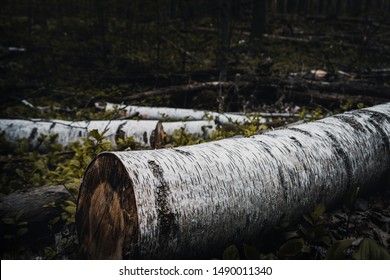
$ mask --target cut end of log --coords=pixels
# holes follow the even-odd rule
[[[136,254],[136,249],[138,234],[138,219],[132,182],[122,163],[114,155],[102,154],[95,159],[90,165],[85,175],[81,186],[77,212],[77,226],[79,241],[82,244],[81,249],[86,256],[91,259],[121,259],[128,258]]]

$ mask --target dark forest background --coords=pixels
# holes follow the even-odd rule
[[[2,104],[6,105],[2,114],[8,117],[7,108],[18,99],[30,98],[43,105],[61,102],[61,106],[86,106],[89,99],[101,96],[118,97],[146,89],[193,82],[234,80],[236,72],[249,80],[256,76],[271,76],[284,77],[292,72],[299,73],[313,69],[323,69],[332,73],[340,70],[350,73],[361,73],[376,69],[389,69],[390,1],[382,0],[370,1],[316,0],[252,1],[248,0],[190,1],[172,0],[144,1],[60,0],[45,1],[23,0],[3,0],[0,4],[0,86]],[[165,100],[172,106],[193,106]],[[376,81],[383,86],[388,81],[382,77]],[[52,97],[48,101],[40,97]]]

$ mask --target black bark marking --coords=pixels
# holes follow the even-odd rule
[[[347,175],[347,190],[349,190],[350,192],[351,186],[351,181],[353,173],[352,170],[352,165],[350,159],[347,154],[346,152],[338,142],[338,141],[330,132],[326,131],[325,130],[326,135],[331,139],[333,143],[333,147],[334,147],[338,155],[340,156],[344,163],[346,169]]]
[[[119,125],[117,130],[115,134],[115,141],[117,144],[119,139],[120,139],[124,140],[126,135],[126,134],[122,129],[125,124],[126,123],[123,123]]]
[[[49,130],[50,131],[55,127],[56,123],[54,122],[50,125]]]
[[[386,121],[390,123],[390,116],[387,115],[383,113],[367,110],[363,109],[359,111],[361,111],[369,115],[370,116],[369,123],[371,123],[375,128],[381,136],[384,146],[384,150],[388,153],[390,149],[390,140],[386,133],[383,129],[381,125],[382,123]]]
[[[281,185],[283,189],[283,197],[286,202],[287,202],[288,198],[288,186],[287,186],[285,178],[282,167],[280,166],[278,166],[278,168],[280,180]]]
[[[257,140],[256,141],[260,143],[267,153],[269,155],[274,159],[275,159],[275,157],[271,151],[271,147],[266,143],[260,140],[255,139]]]
[[[155,148],[156,130],[156,129],[152,131],[150,137],[150,143],[152,148]],[[145,139],[145,133],[144,135],[144,141]],[[147,143],[147,141],[144,142]]]
[[[286,129],[290,130],[294,131],[299,132],[307,136],[312,137],[312,134],[310,132],[303,130],[299,128],[293,127],[289,128]]]
[[[384,113],[379,112],[375,111],[365,110],[367,109],[363,109],[357,112],[362,112],[367,114],[371,116],[370,117],[376,120],[381,123],[385,121],[383,120],[387,120],[390,124],[390,116]]]
[[[353,116],[349,116],[345,114],[341,115],[337,115],[333,117],[337,119],[338,119],[346,123],[352,127],[354,129],[360,132],[365,132],[366,130],[364,126],[357,121],[356,120]]]
[[[154,176],[159,182],[155,190],[155,199],[157,207],[158,218],[159,232],[159,245],[166,245],[169,240],[176,236],[179,228],[176,218],[175,214],[171,208],[168,201],[169,193],[170,192],[168,183],[165,181],[162,168],[153,160],[149,160],[148,163],[152,171]]]
[[[191,156],[192,154],[193,153],[185,151],[178,149],[173,149],[174,151],[186,156]]]
[[[383,142],[383,146],[385,153],[389,153],[390,147],[390,140],[386,133],[380,125],[374,119],[370,119],[369,122],[373,125],[380,135]]]
[[[270,133],[264,133],[263,136],[267,136],[271,138],[277,138],[280,136]]]
[[[148,142],[147,132],[145,131],[143,134],[143,140],[145,144]]]
[[[38,130],[35,126],[31,131],[31,132],[28,138],[29,141],[33,140],[37,137],[38,131]]]
[[[299,140],[292,136],[289,138],[294,141],[293,142],[299,147],[302,148],[303,147]]]

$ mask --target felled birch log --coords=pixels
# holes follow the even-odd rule
[[[225,124],[238,123],[243,124],[247,122],[250,122],[253,118],[241,115],[220,113],[209,111],[198,110],[177,108],[161,107],[152,107],[140,106],[124,105],[109,103],[107,103],[105,107],[106,111],[117,109],[124,112],[124,116],[138,116],[146,120],[160,120],[164,121],[168,120],[172,121],[187,120],[185,121],[203,120],[212,119],[221,124]],[[264,118],[260,118],[259,121],[261,123],[266,123],[267,120]]]
[[[165,134],[171,135],[175,129],[179,129],[183,127],[186,132],[197,135],[200,137],[209,137],[211,132],[215,130],[217,125],[212,121],[198,121],[187,124],[186,122],[162,123],[156,120],[111,120],[81,121],[75,122],[60,120],[24,120],[2,119],[0,122],[0,133],[4,133],[5,139],[11,142],[15,142],[19,139],[27,138],[34,147],[41,146],[40,135],[49,135],[57,134],[56,142],[65,146],[72,142],[81,141],[82,138],[88,137],[90,130],[97,129],[101,134],[106,128],[108,130],[105,135],[107,140],[116,145],[119,138],[125,139],[127,137],[132,137],[135,142],[144,147],[159,147],[163,140]]]
[[[281,218],[292,221],[311,210],[316,203],[323,202],[328,208],[340,201],[346,194],[370,189],[377,180],[390,172],[390,103],[365,109],[349,112],[309,123],[289,127],[246,138],[234,138],[185,147],[158,150],[102,153],[93,160],[86,170],[79,194],[76,221],[81,249],[92,259],[116,259],[139,258],[151,259],[176,258],[192,258],[209,256],[242,238],[265,231],[278,223]]]

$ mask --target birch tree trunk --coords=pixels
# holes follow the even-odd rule
[[[316,203],[322,202],[328,207],[339,201],[347,194],[356,190],[367,190],[382,176],[390,172],[390,103],[365,109],[349,112],[313,122],[272,131],[248,138],[234,138],[186,147],[148,151],[114,152],[101,154],[92,161],[86,170],[79,194],[76,221],[80,246],[90,259],[112,259],[143,258],[147,259],[170,258],[192,258],[209,256],[237,240],[266,230],[277,224],[282,217],[290,221],[311,210]]]
[[[143,147],[160,147],[162,143],[165,134],[172,135],[174,130],[183,128],[188,133],[195,134],[199,137],[209,137],[211,132],[215,130],[216,126],[214,121],[177,122],[169,123],[163,123],[157,120],[113,120],[111,121],[107,120],[85,121],[74,122],[61,120],[22,120],[2,119],[0,122],[0,133],[4,133],[6,140],[13,142],[24,138],[29,140],[33,147],[42,149],[41,144],[40,135],[49,135],[57,134],[56,142],[65,146],[73,142],[79,141],[83,138],[88,137],[90,130],[97,129],[101,134],[106,128],[108,130],[105,135],[107,141],[110,141],[115,147],[119,138],[125,139],[127,137],[132,137],[135,143]]]
[[[164,121],[169,120],[173,121],[186,120],[192,121],[197,120],[203,120],[211,118],[222,124],[226,124],[230,123],[235,122],[242,124],[246,122],[250,122],[252,118],[244,116],[235,114],[216,113],[218,112],[198,110],[163,107],[148,107],[142,106],[124,105],[109,103],[107,103],[105,107],[106,111],[117,109],[123,111],[125,116],[133,116],[137,115],[143,119],[148,120],[160,120]],[[264,118],[260,118],[259,123],[266,123],[267,120]]]

